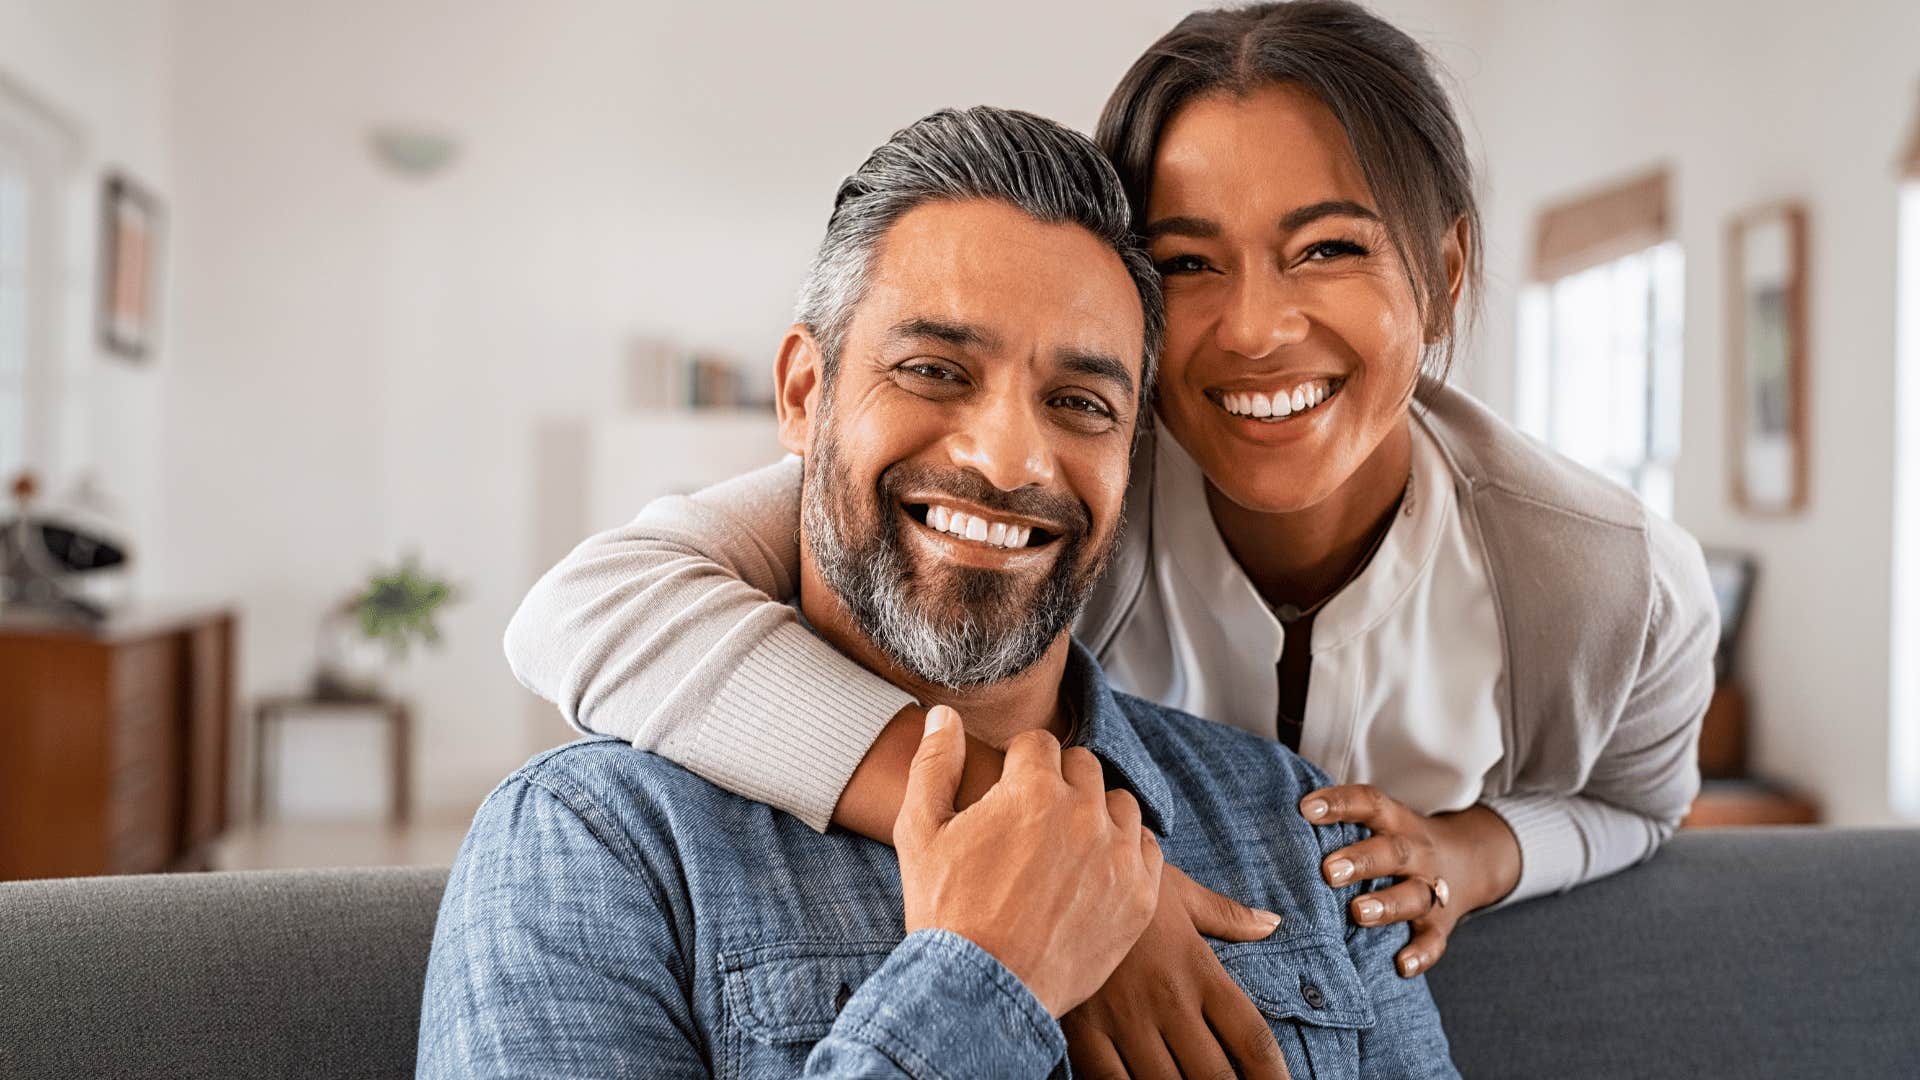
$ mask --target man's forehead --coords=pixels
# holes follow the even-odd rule
[[[952,343],[987,355],[1067,350],[1112,354],[1138,374],[1145,329],[1138,290],[1118,254],[1092,233],[1077,225],[1044,223],[1007,204],[989,200],[931,202],[907,213],[888,230],[875,251],[864,298],[855,314],[855,333],[876,345],[893,336],[939,328],[964,329],[966,340],[947,334]]]

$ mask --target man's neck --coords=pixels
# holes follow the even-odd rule
[[[898,665],[865,635],[843,603],[822,578],[802,538],[801,610],[818,635],[843,653],[915,697],[925,706],[946,705],[958,712],[969,735],[998,748],[1022,731],[1044,729],[1065,741],[1072,726],[1070,713],[1061,690],[1070,648],[1070,635],[1062,632],[1039,661],[1015,676],[986,686],[965,690],[955,690],[924,681]]]

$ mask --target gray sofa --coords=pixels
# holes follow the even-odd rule
[[[1756,830],[1683,834],[1649,864],[1563,897],[1524,904],[1469,922],[1432,978],[1460,1067],[1468,1077],[1916,1077],[1920,1065],[1920,831]],[[412,1071],[420,988],[444,870],[278,872],[67,880],[0,885],[0,1077],[401,1078]]]

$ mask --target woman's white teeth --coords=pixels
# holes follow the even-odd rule
[[[1032,528],[1001,522],[991,522],[977,515],[971,515],[938,505],[929,505],[926,523],[933,529],[972,541],[1003,548],[1024,548],[1031,538]]]
[[[1248,392],[1223,394],[1222,401],[1227,411],[1235,415],[1251,416],[1256,418],[1285,417],[1317,406],[1331,395],[1332,383],[1328,380],[1316,380],[1296,387],[1291,391],[1279,391],[1270,395]]]

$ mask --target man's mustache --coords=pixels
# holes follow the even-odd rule
[[[972,503],[984,509],[1047,523],[1047,530],[1063,537],[1083,536],[1091,530],[1090,513],[1082,501],[1060,493],[1034,488],[1022,488],[1010,492],[999,489],[978,473],[967,469],[942,469],[919,463],[902,462],[888,468],[880,475],[878,488],[889,501],[904,501],[904,493],[912,493],[917,502],[937,494]]]

